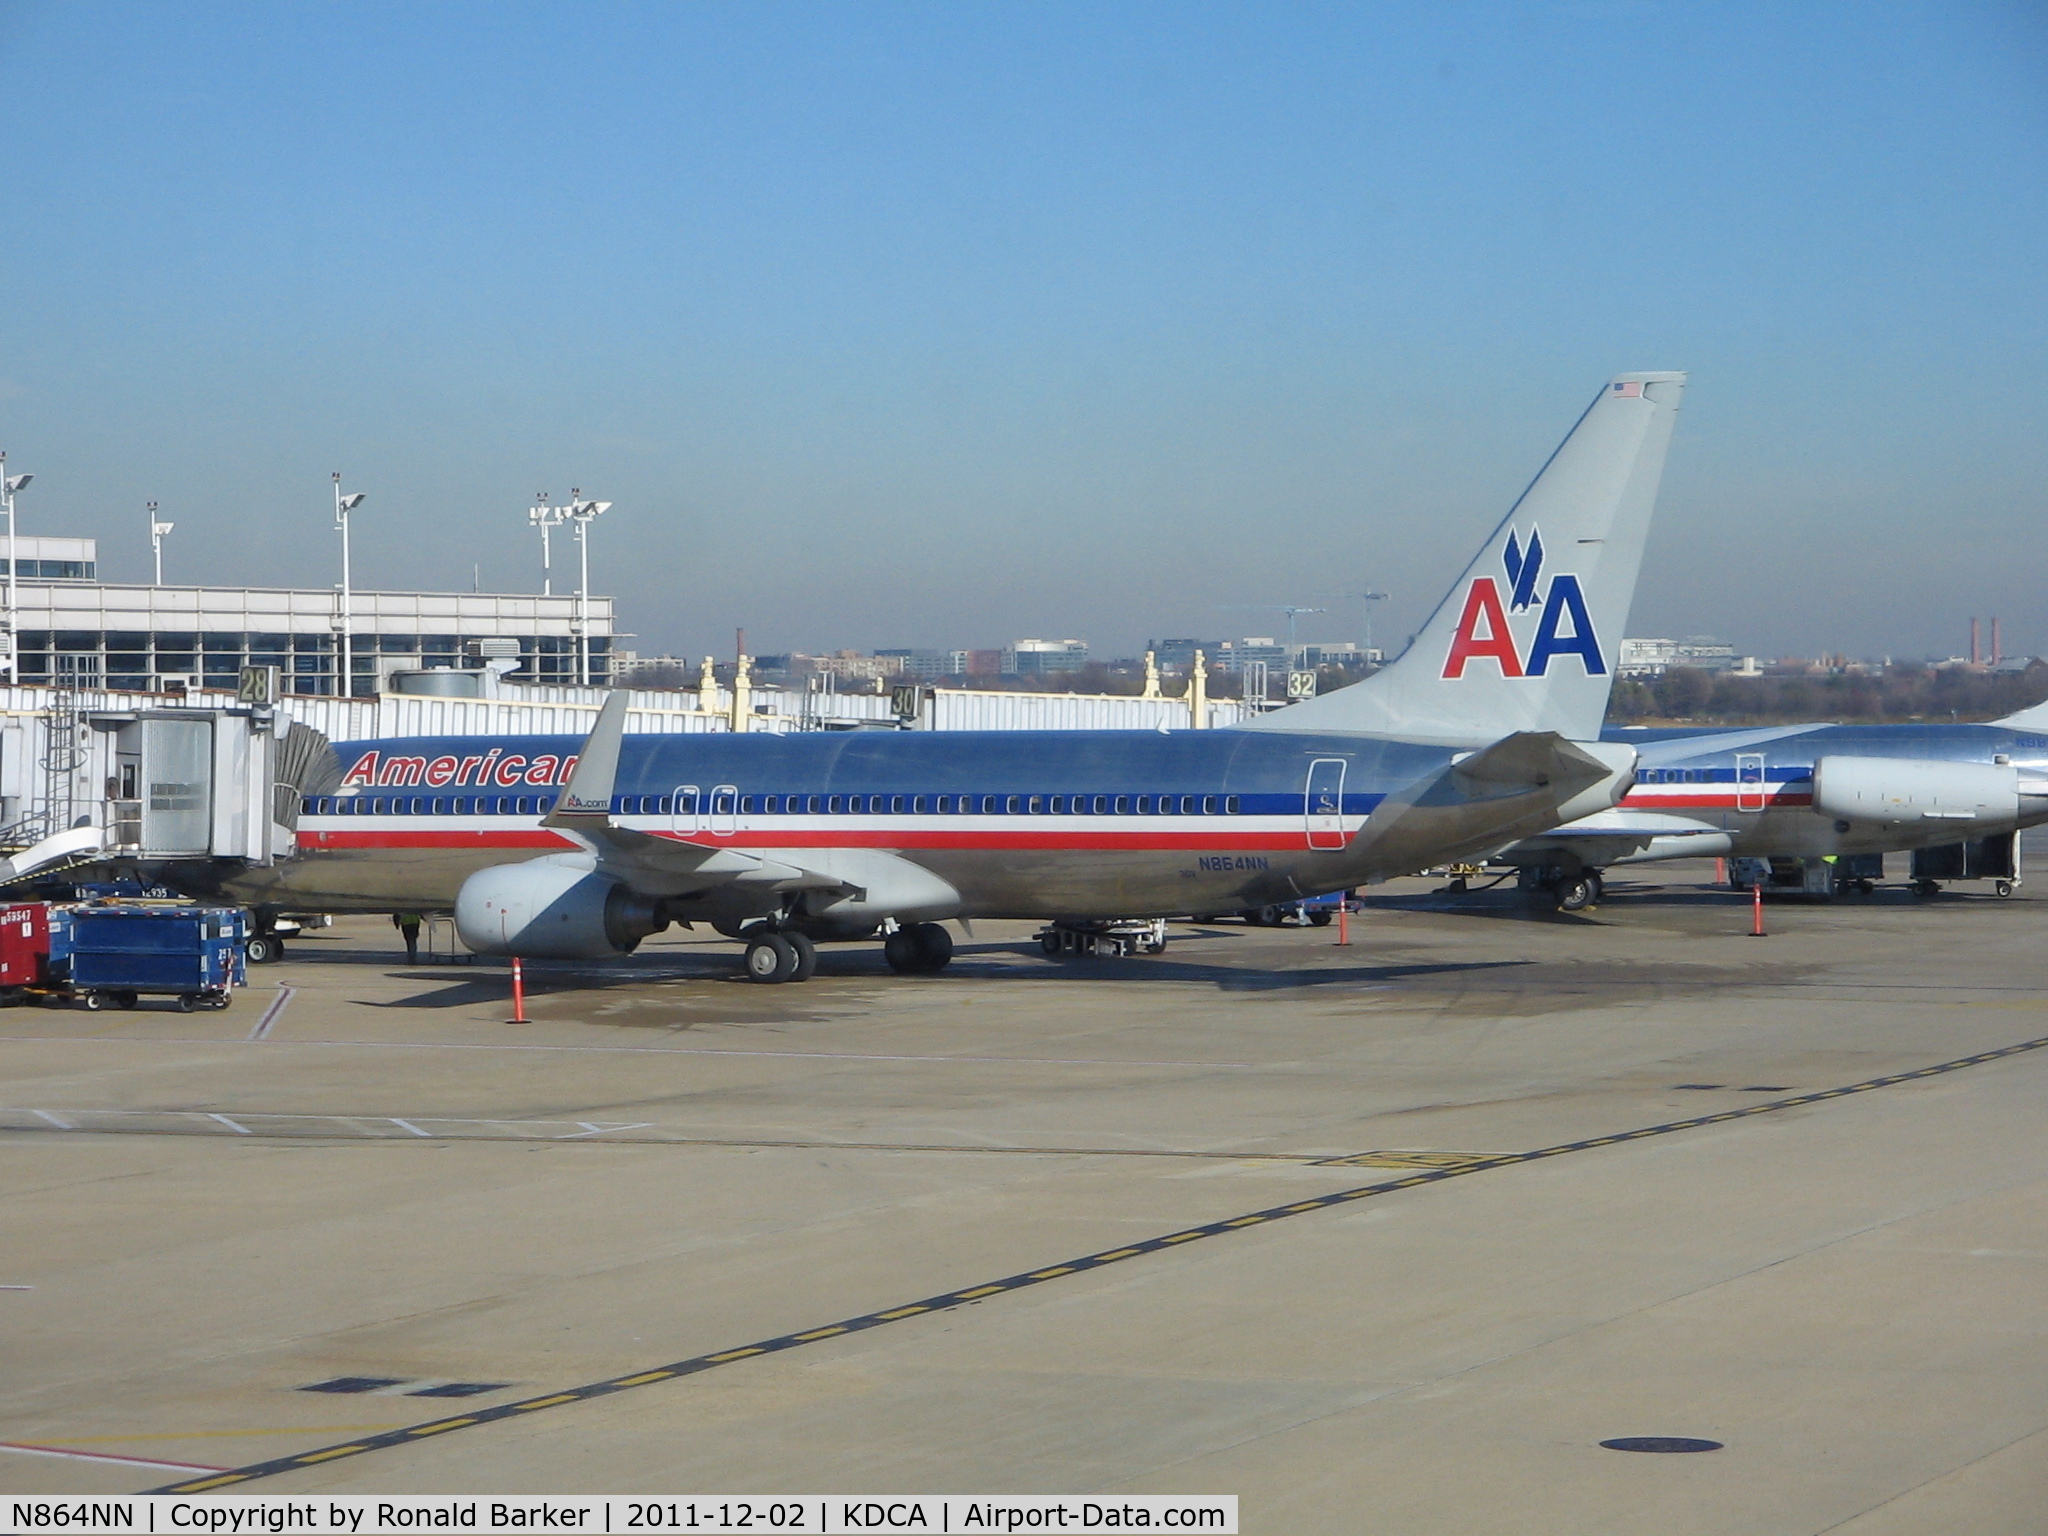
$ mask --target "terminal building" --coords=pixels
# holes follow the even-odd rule
[[[143,692],[233,690],[244,666],[277,666],[287,694],[371,696],[383,691],[392,672],[474,665],[482,655],[518,661],[508,680],[525,684],[604,685],[610,674],[614,612],[612,598],[515,594],[355,591],[350,596],[352,687],[341,687],[341,595],[338,590],[101,583],[97,578],[96,540],[23,536],[14,540],[20,565],[13,582],[18,653],[15,682]]]

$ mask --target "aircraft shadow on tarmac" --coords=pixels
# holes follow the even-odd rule
[[[1224,992],[1273,992],[1315,988],[1385,987],[1407,979],[1518,970],[1535,963],[1526,959],[1436,963],[1364,963],[1307,967],[1231,965],[1175,960],[1169,955],[1123,959],[1105,956],[1045,959],[1031,946],[995,943],[961,946],[944,976],[895,977],[873,946],[823,952],[817,983],[887,981],[917,988],[944,986],[949,979],[1103,984],[1161,982],[1204,984]],[[736,955],[712,951],[680,960],[665,958],[658,967],[527,963],[524,984],[529,1003],[566,994],[675,982],[725,983],[754,989],[739,970]],[[365,1002],[367,1006],[391,1009],[438,1009],[509,1003],[509,976],[496,968],[400,998]],[[758,991],[794,1003],[804,998],[811,983]],[[441,977],[400,970],[405,979],[440,981]]]

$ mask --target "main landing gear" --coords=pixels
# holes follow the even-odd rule
[[[816,942],[803,932],[786,928],[769,929],[756,926],[745,931],[746,947],[741,969],[747,980],[765,985],[808,980],[815,974],[819,957]],[[938,923],[929,922],[896,927],[883,941],[883,955],[892,970],[900,974],[932,974],[944,969],[954,956],[954,942],[948,930]]]
[[[817,946],[807,935],[796,931],[772,931],[752,937],[746,949],[743,964],[747,979],[755,983],[770,984],[807,980],[815,973],[817,962]]]
[[[900,974],[934,974],[944,969],[954,956],[954,943],[949,932],[938,923],[920,923],[896,928],[884,941],[884,958],[893,970]]]
[[[1599,871],[1591,869],[1569,871],[1554,867],[1542,868],[1525,865],[1518,873],[1518,885],[1536,900],[1549,902],[1557,911],[1580,912],[1598,905],[1605,890]]]

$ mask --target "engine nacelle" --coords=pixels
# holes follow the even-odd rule
[[[465,880],[455,903],[455,921],[463,943],[474,952],[537,958],[576,959],[607,958],[631,953],[643,938],[668,926],[656,899],[637,894],[620,881],[595,873],[588,855],[564,855],[483,869]]]
[[[2018,770],[2015,766],[1920,759],[1826,756],[1816,762],[1813,775],[1813,808],[1821,814],[1854,823],[1894,825],[1956,823],[1961,837],[1969,823],[2015,824],[2019,816]]]

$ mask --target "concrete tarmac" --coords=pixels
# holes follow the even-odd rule
[[[2041,1532],[2048,1519],[2048,1048],[1853,1094],[1495,1167],[1480,1160],[1722,1115],[2048,1038],[2047,874],[2008,902],[1981,893],[1770,904],[1768,938],[1748,937],[1748,905],[1681,864],[1615,883],[1598,911],[1563,917],[1499,890],[1453,901],[1412,880],[1376,890],[1341,949],[1334,930],[1180,925],[1164,957],[1047,960],[1021,924],[979,924],[944,977],[893,977],[872,945],[828,950],[816,981],[771,989],[736,980],[736,946],[701,934],[665,934],[622,964],[531,968],[530,1022],[511,1024],[505,967],[409,965],[383,920],[350,920],[298,942],[223,1013],[19,1009],[0,1014],[1,1191],[0,1491],[137,1491],[484,1413],[487,1420],[231,1485],[233,1492],[1235,1492],[1246,1532]],[[800,1343],[586,1400],[572,1389],[794,1336]],[[1034,1274],[1047,1277],[842,1334],[832,1325]],[[1625,1435],[1722,1441],[1708,1454],[1634,1454],[1600,1447]],[[1287,1213],[1342,1192],[1441,1173],[1456,1175]]]

